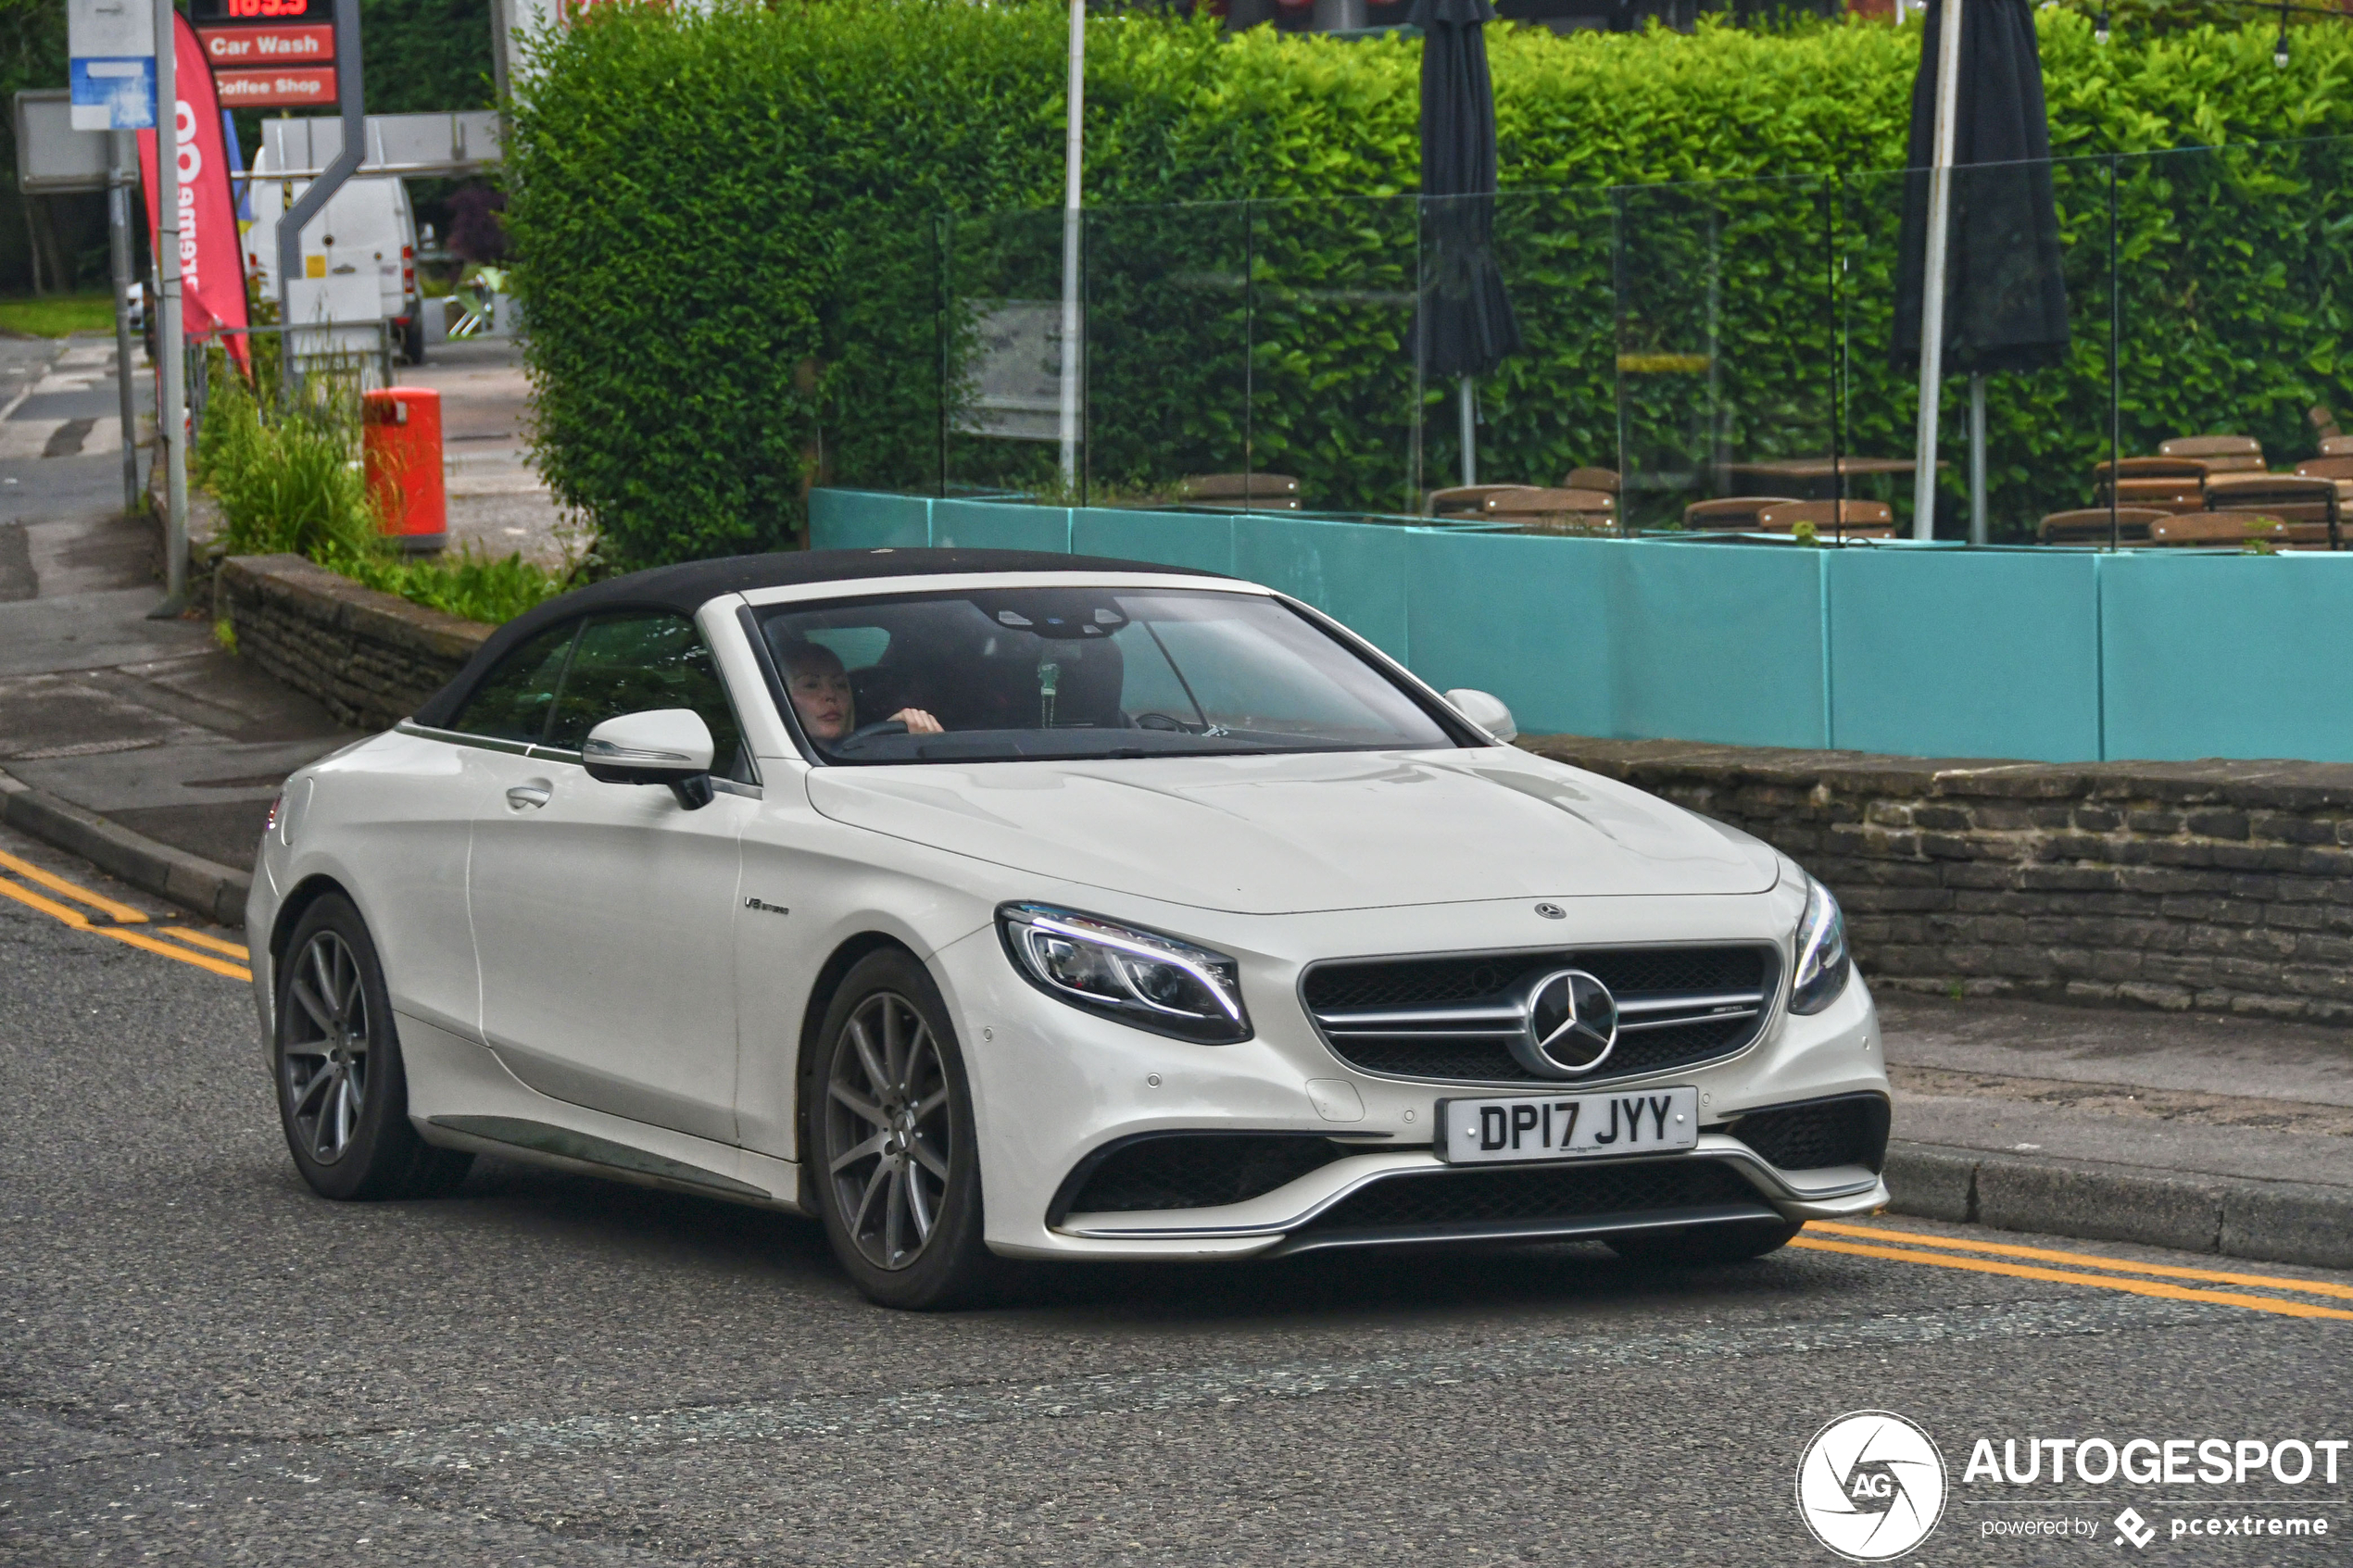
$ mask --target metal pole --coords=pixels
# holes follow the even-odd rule
[[[182,312],[175,9],[171,0],[155,0],[158,227],[157,237],[158,273],[157,363],[158,435],[166,466],[166,598],[150,618],[175,619],[186,608],[188,493],[184,408],[184,349]]]
[[[1063,265],[1063,299],[1059,387],[1060,471],[1066,485],[1076,486],[1078,458],[1079,358],[1081,340],[1080,282],[1082,144],[1084,78],[1085,0],[1070,0]]]
[[[1465,374],[1458,380],[1458,399],[1461,471],[1461,483],[1466,487],[1478,483],[1475,450],[1476,395],[1473,377]]]
[[[109,132],[108,220],[112,281],[115,295],[120,419],[121,430],[123,491],[126,515],[135,515],[141,508],[134,360],[129,322],[132,268],[130,191],[137,180],[134,132],[118,131]]]
[[[1985,546],[1988,542],[1986,498],[1986,432],[1985,375],[1974,372],[1970,378],[1969,439],[1969,475],[1970,507],[1969,543],[1973,546]]]
[[[1933,538],[1937,445],[1951,170],[1956,135],[1960,40],[1964,0],[1943,0],[1939,31],[1934,132],[1921,300],[1920,373],[1913,529],[1916,540]]]
[[[282,324],[289,328],[296,324],[291,305],[291,284],[302,261],[301,231],[365,159],[367,137],[361,76],[359,0],[335,0],[334,12],[337,87],[343,143],[339,154],[281,217],[278,232],[278,294]],[[291,398],[296,361],[295,334],[290,331],[281,333],[281,405]]]

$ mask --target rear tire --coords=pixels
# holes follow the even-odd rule
[[[445,1193],[464,1178],[472,1155],[434,1148],[419,1137],[409,1119],[404,1068],[382,968],[365,923],[347,897],[331,893],[312,904],[300,917],[278,969],[272,1062],[282,1124],[296,1166],[315,1193],[339,1201],[420,1198]]]
[[[837,989],[802,1068],[799,1101],[806,1178],[834,1252],[859,1290],[876,1304],[905,1310],[939,1311],[981,1304],[1004,1288],[1013,1270],[985,1247],[981,1177],[969,1082],[946,1008],[924,966],[900,948],[871,952],[852,967]]]
[[[1608,1246],[1625,1261],[1644,1266],[1697,1266],[1750,1261],[1777,1250],[1795,1236],[1802,1228],[1802,1222],[1759,1220],[1631,1232],[1604,1238]]]

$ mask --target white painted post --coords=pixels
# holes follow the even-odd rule
[[[157,238],[158,274],[157,365],[158,434],[166,465],[166,599],[152,614],[157,618],[177,618],[186,608],[188,487],[184,399],[184,355],[182,275],[175,10],[172,0],[155,0],[158,224]]]
[[[1085,0],[1070,0],[1063,264],[1063,307],[1059,360],[1060,471],[1065,485],[1076,489],[1078,465],[1080,358],[1082,337],[1080,294],[1082,153]]]
[[[1920,374],[1913,527],[1915,539],[1933,538],[1940,383],[1952,164],[1956,139],[1960,41],[1964,0],[1944,0],[1939,38],[1935,115],[1921,307]]]

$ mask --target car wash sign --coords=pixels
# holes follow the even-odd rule
[[[332,106],[337,100],[332,0],[194,0],[192,13],[224,108]]]
[[[155,127],[157,86],[154,57],[154,6],[146,0],[68,0],[71,129],[78,131],[143,130]]]

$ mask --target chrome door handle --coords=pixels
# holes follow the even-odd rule
[[[509,787],[505,793],[507,801],[512,809],[519,810],[542,807],[552,798],[552,787],[547,784],[532,783]]]

